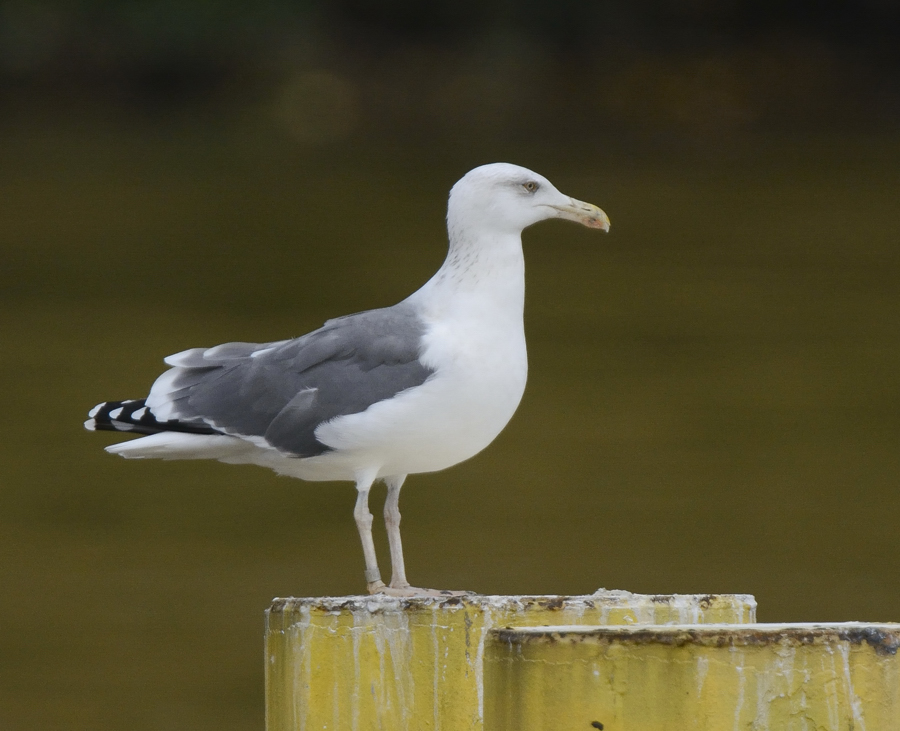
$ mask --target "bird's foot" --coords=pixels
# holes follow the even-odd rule
[[[464,596],[474,593],[469,591],[462,591],[440,590],[414,587],[407,584],[403,585],[386,585],[381,581],[369,583],[368,590],[370,594],[378,594],[396,597],[427,597],[448,598],[458,596]]]

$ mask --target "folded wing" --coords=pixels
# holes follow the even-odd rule
[[[145,402],[157,424],[177,423],[182,430],[192,425],[243,438],[297,457],[311,457],[330,450],[314,437],[317,426],[338,416],[362,412],[372,405],[423,383],[434,372],[419,361],[419,349],[424,327],[411,306],[403,303],[394,307],[364,312],[328,321],[322,328],[297,339],[265,344],[231,343],[209,349],[195,348],[169,357],[165,361],[174,367],[158,378]]]

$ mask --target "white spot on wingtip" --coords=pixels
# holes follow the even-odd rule
[[[109,414],[109,418],[112,419],[116,419],[120,416],[123,409],[124,408],[120,407],[119,408],[112,410]]]
[[[99,404],[92,408],[89,412],[88,416],[92,418],[96,416],[99,412],[104,405],[105,407],[105,402],[100,404]]]
[[[96,431],[96,426],[95,422],[93,418],[84,421],[84,428],[90,431]]]
[[[132,413],[131,418],[134,421],[138,421],[143,418],[147,411],[147,407],[146,406],[139,409]]]

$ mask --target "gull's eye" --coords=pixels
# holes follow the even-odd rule
[[[533,193],[537,191],[539,187],[538,183],[533,181],[529,181],[523,184],[523,188],[529,193]]]

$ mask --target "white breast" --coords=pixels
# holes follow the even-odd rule
[[[524,264],[519,236],[471,256],[457,258],[457,266],[443,269],[410,299],[427,325],[419,358],[435,372],[424,384],[368,408],[362,413],[340,417],[317,428],[316,437],[336,451],[307,461],[307,469],[322,466],[377,469],[379,476],[436,471],[470,458],[489,445],[511,419],[522,397],[528,373],[523,320],[524,286]]]

